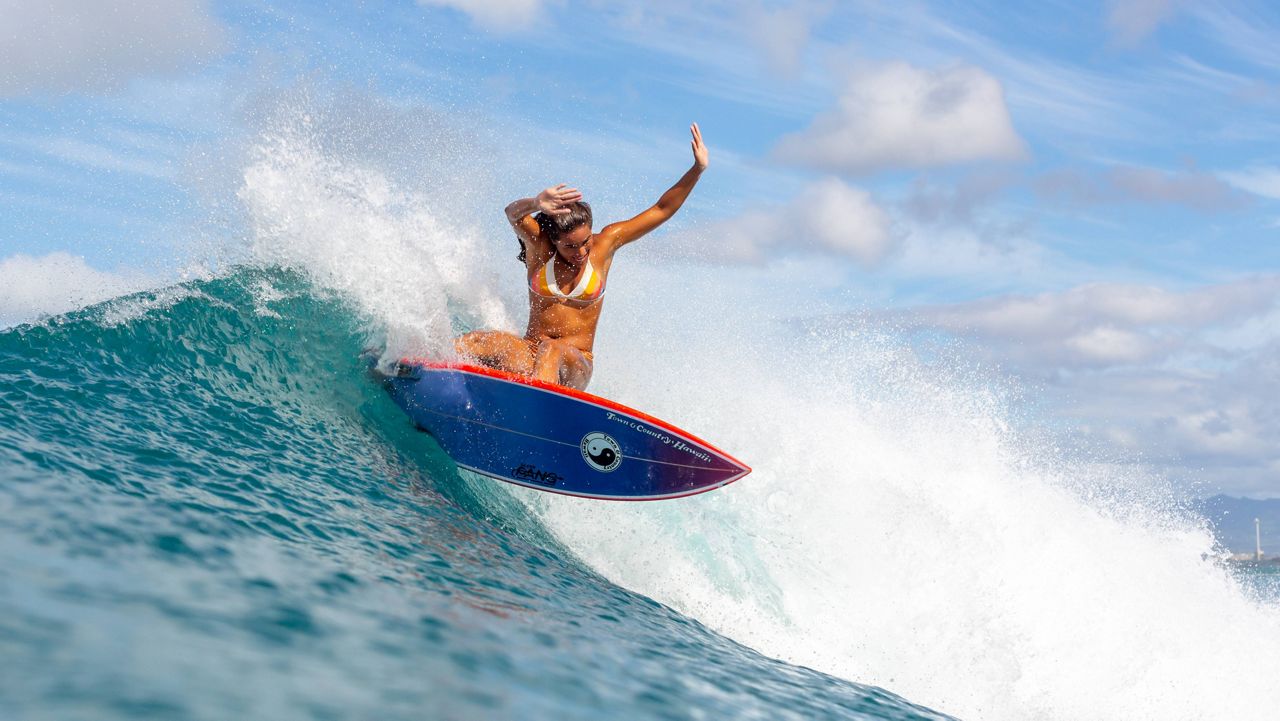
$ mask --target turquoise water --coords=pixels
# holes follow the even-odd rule
[[[932,719],[944,717],[889,693],[765,657],[644,596],[622,589],[577,560],[521,505],[489,482],[462,478],[429,438],[415,431],[360,365],[369,325],[338,299],[323,297],[297,276],[275,271],[239,270],[225,277],[115,301],[38,324],[0,331],[0,659],[0,719],[472,719],[481,718]]]
[[[1236,576],[1245,588],[1250,590],[1262,603],[1280,604],[1280,566],[1269,564],[1260,566],[1245,565],[1237,566],[1234,570]]]

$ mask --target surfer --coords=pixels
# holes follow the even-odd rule
[[[708,154],[697,123],[691,125],[693,165],[655,204],[629,220],[608,224],[597,233],[593,231],[591,209],[577,189],[561,184],[545,189],[535,197],[517,200],[508,205],[505,212],[522,246],[518,258],[526,266],[530,306],[528,325],[523,337],[500,331],[473,331],[456,339],[455,348],[460,355],[498,369],[583,390],[589,382],[593,367],[592,350],[607,279],[616,250],[659,227],[680,209],[708,165]]]

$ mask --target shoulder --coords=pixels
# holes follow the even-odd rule
[[[610,253],[621,245],[625,244],[630,237],[626,220],[608,224],[596,234],[597,243],[604,247]]]

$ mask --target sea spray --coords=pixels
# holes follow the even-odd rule
[[[862,682],[900,689],[908,696],[967,719],[1248,719],[1280,702],[1280,686],[1261,684],[1240,688],[1237,680],[1280,663],[1280,608],[1257,603],[1212,559],[1213,539],[1202,526],[1149,509],[1109,507],[1104,492],[1085,502],[1072,464],[1051,447],[1038,448],[1021,437],[998,381],[990,382],[917,361],[904,341],[864,328],[808,335],[727,301],[737,312],[703,306],[639,333],[614,335],[598,355],[626,357],[635,365],[600,379],[597,389],[685,425],[753,464],[754,475],[724,492],[661,507],[608,506],[519,492],[574,552],[613,581],[662,601],[763,652]],[[683,346],[659,341],[673,324],[701,329],[702,341]],[[636,300],[633,314],[652,318],[655,303]],[[660,284],[661,268],[648,268],[644,282]],[[678,380],[660,371],[680,367]]]
[[[457,202],[459,193],[452,190],[436,196],[396,184],[386,162],[359,152],[370,145],[347,146],[347,153],[326,152],[324,144],[334,131],[322,121],[337,122],[324,107],[287,105],[271,114],[271,126],[250,144],[239,194],[249,222],[250,256],[256,264],[301,270],[322,288],[340,293],[370,318],[376,318],[392,355],[449,352],[449,340],[457,331],[456,313],[462,324],[514,329],[514,322],[496,288],[498,261],[495,244],[487,242],[458,210],[445,215]],[[452,188],[466,176],[437,179],[437,187]]]

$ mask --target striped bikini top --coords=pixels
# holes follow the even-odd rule
[[[588,258],[577,285],[568,294],[561,291],[555,279],[554,266],[557,254],[553,253],[552,257],[544,266],[542,271],[534,274],[530,280],[531,290],[542,297],[592,302],[602,297],[604,293],[604,277],[595,270]]]

